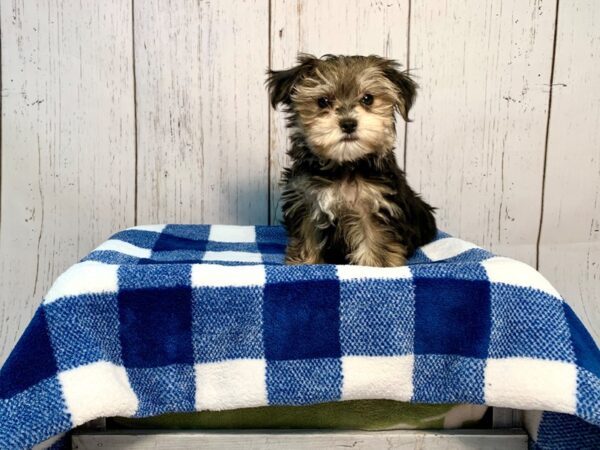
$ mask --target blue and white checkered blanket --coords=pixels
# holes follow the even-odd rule
[[[94,418],[119,415],[141,417],[172,411],[217,410],[264,405],[297,405],[349,399],[392,399],[422,403],[475,403],[555,413],[531,413],[526,418],[535,448],[600,448],[600,351],[568,305],[539,273],[523,263],[496,256],[469,243],[440,233],[437,240],[418,250],[407,267],[389,268],[323,265],[313,266],[283,266],[286,233],[279,227],[164,225],[140,226],[118,233],[57,279],[0,373],[0,449],[26,448]]]

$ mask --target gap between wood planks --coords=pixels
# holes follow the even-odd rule
[[[541,195],[540,214],[540,218],[536,243],[536,251],[535,266],[536,270],[539,270],[540,258],[540,250],[541,238],[544,214],[544,206],[546,182],[547,160],[551,114],[554,80],[555,62],[556,58],[557,38],[558,29],[559,9],[560,0],[556,0],[553,45],[551,64],[548,103],[548,109],[546,127],[544,149]]]

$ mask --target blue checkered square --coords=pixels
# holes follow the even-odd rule
[[[263,254],[263,258],[268,255],[279,256],[282,261],[287,243],[287,235],[285,231],[282,227],[264,226],[256,226],[256,240],[259,251]]]
[[[437,279],[466,280],[487,280],[487,275],[484,268],[478,263],[450,263],[443,261],[427,264],[420,264],[409,266],[413,277]]]
[[[484,404],[484,379],[485,359],[468,358],[450,355],[416,355],[415,358],[413,379],[414,387],[412,402],[419,403],[463,403]]]
[[[175,236],[166,233],[162,233],[153,248],[153,252],[158,252],[178,250],[197,252],[201,252],[205,251],[206,241],[197,241],[185,237]]]
[[[340,336],[342,355],[384,356],[401,355],[413,353],[415,305],[414,288],[411,280],[407,279],[383,280],[370,280],[363,280],[341,281],[340,286]]]
[[[211,225],[196,225],[174,224],[170,224],[164,228],[161,234],[173,237],[182,238],[182,242],[191,241],[207,241],[210,233]]]
[[[191,265],[173,264],[174,265],[165,264],[159,265],[157,264],[145,265],[143,270],[136,266],[120,266],[118,272],[119,288],[123,290],[159,288],[158,289],[177,287],[185,287],[191,285]]]
[[[196,363],[216,362],[229,359],[248,358],[264,358],[263,343],[262,288],[256,287],[238,287],[233,291],[229,288],[205,288],[193,288],[192,312],[193,316],[193,339],[194,359]],[[234,293],[236,295],[225,295]]]
[[[49,304],[45,306],[45,310],[49,331],[55,352],[58,367],[61,371],[98,361],[108,361],[118,365],[122,364],[121,349],[119,338],[119,318],[117,294],[88,294],[80,296],[65,298]]]
[[[3,449],[11,449],[30,448],[40,442],[40,434],[46,438],[70,429],[72,425],[62,394],[60,384],[56,376],[51,376],[23,391],[15,394],[10,402],[0,401],[0,441]],[[2,424],[14,424],[8,429],[3,429]]]
[[[532,448],[536,450],[596,450],[600,448],[600,428],[584,421],[576,417],[564,414],[552,412],[544,412],[538,428],[537,436],[537,440]]]
[[[283,265],[285,262],[285,255],[280,253],[262,253],[263,264],[268,265]]]
[[[190,264],[201,263],[205,252],[198,250],[166,250],[164,251],[154,251],[151,260],[147,260],[153,264],[159,263]]]
[[[206,249],[207,241],[210,231],[210,226],[186,225],[167,225],[153,247],[152,261],[163,263],[165,262],[182,263],[196,263],[201,262],[204,253]]]
[[[281,271],[279,267],[266,266],[267,284],[264,289],[264,299],[263,314],[265,355],[268,360],[278,360],[337,357],[341,356],[339,332],[339,305],[340,297],[339,282],[335,277],[335,267],[331,269],[332,279],[327,279],[322,271],[320,279],[302,279],[302,277],[310,276],[311,266],[297,267],[304,270]],[[273,278],[277,282],[270,282]]]
[[[342,381],[341,366],[341,360],[333,358],[324,358],[324,359],[273,361],[267,361],[267,388],[269,405],[302,405],[340,400],[341,396],[341,385]]]
[[[300,281],[338,280],[336,267],[332,265],[288,265],[284,266],[278,267],[275,266],[267,268],[266,273],[266,284],[292,283]]]
[[[177,364],[164,367],[142,368],[128,368],[127,372],[130,383],[139,401],[138,409],[136,413],[137,417],[152,416],[174,411],[183,412],[195,411],[195,377],[193,365]]]
[[[568,304],[563,302],[562,305],[566,320],[570,329],[571,336],[577,364],[591,373],[600,379],[600,358],[597,345],[591,335],[585,328],[574,312]]]
[[[112,236],[111,239],[117,239],[145,249],[152,249],[158,240],[163,234],[155,232],[149,231],[132,229],[130,230],[125,230],[117,233]]]
[[[286,245],[287,241],[287,234],[284,228],[279,226],[259,226],[261,225],[255,227],[256,241],[258,243],[272,243],[282,245]]]
[[[575,357],[571,342],[569,328],[564,315],[561,301],[539,290],[502,284],[491,284],[491,308],[492,326],[490,339],[489,356],[495,358],[520,356],[574,362]]]
[[[491,324],[490,315],[490,286],[488,281],[482,280],[467,280],[436,278],[428,278],[414,277],[415,291],[415,354],[448,354],[482,358],[487,357],[489,344]]]
[[[7,399],[16,395],[39,382],[57,373],[57,367],[49,335],[44,309],[40,308],[36,312],[17,344],[0,370],[0,399]]]
[[[232,247],[231,243],[222,242],[216,241],[208,241],[206,244],[206,251],[222,252],[227,251],[232,251]],[[242,252],[259,253],[258,245],[254,242],[249,242],[245,243],[235,243],[235,252]]]
[[[191,305],[192,289],[188,287],[172,287],[129,290],[121,290],[118,295],[119,304],[120,336],[124,364],[128,367],[137,368],[165,366],[171,364],[193,364],[192,337],[192,320]]]
[[[585,369],[579,368],[577,370],[577,396],[576,413],[581,417],[587,420],[594,421],[600,416],[600,378]]]

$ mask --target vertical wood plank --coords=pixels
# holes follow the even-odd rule
[[[147,0],[135,2],[135,35],[138,155],[137,223],[208,223],[255,224],[268,223],[268,194],[268,112],[263,84],[263,75],[268,64],[268,3],[263,0],[229,1]]]
[[[3,361],[31,317],[33,311],[55,278],[114,231],[133,224],[134,118],[132,71],[131,15],[130,1],[112,0],[90,6],[77,1],[57,0],[23,1],[1,1],[2,89],[2,171],[0,249],[0,361]]]
[[[271,25],[271,67],[276,70],[291,67],[295,62],[298,51],[321,56],[328,53],[335,54],[374,54],[398,60],[405,68],[407,63],[408,9],[409,0],[370,1],[352,0],[342,2],[335,0],[272,0]],[[271,197],[271,223],[275,224],[282,219],[279,204],[280,193],[279,182],[282,169],[288,165],[289,161],[285,153],[288,146],[288,132],[285,126],[284,114],[279,110],[271,113],[270,159]],[[399,164],[403,165],[404,127],[402,118],[398,122],[398,135],[396,145],[396,154]]]
[[[560,0],[552,98],[547,155],[544,203],[539,252],[540,260],[539,267],[567,300],[588,328],[599,345],[600,343],[600,93],[598,87],[600,83],[600,5],[596,0]]]
[[[409,180],[438,210],[437,215],[439,228],[503,254],[535,265],[536,242],[540,216],[541,190],[555,10],[555,1],[526,1],[462,0],[449,2],[413,2],[411,22],[411,63],[422,87],[413,114],[414,122],[408,127],[407,146],[407,171]]]

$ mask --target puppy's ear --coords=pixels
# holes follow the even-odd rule
[[[299,54],[298,59],[298,65],[289,69],[280,71],[268,70],[266,83],[269,89],[271,105],[275,108],[280,102],[289,105],[292,103],[291,96],[295,86],[301,79],[305,75],[313,68],[318,58],[308,54]]]
[[[405,121],[409,122],[408,113],[414,102],[418,86],[415,81],[410,78],[406,73],[399,70],[399,65],[394,61],[386,61],[383,69],[385,76],[396,86],[398,97],[398,102],[396,106],[401,115]]]

